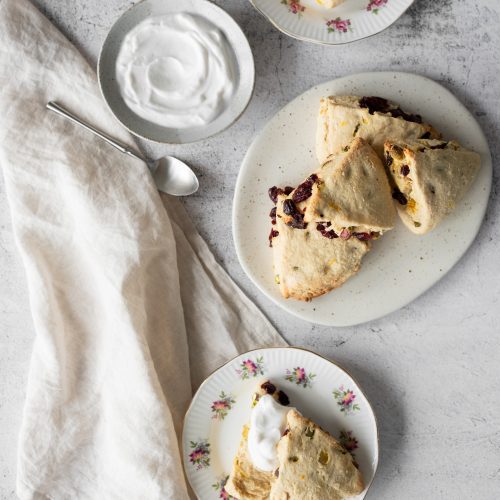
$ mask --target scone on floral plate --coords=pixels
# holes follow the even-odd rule
[[[462,147],[456,141],[421,140],[411,143],[392,141],[385,141],[385,157],[386,167],[394,186],[393,197],[396,201],[398,212],[404,224],[413,232],[417,234],[425,234],[435,228],[445,217],[451,213],[470,187],[477,175],[481,164],[481,159],[479,154]]]
[[[373,479],[378,463],[378,437],[376,421],[371,406],[359,386],[350,375],[329,360],[307,350],[287,347],[260,349],[243,354],[225,364],[204,381],[196,393],[186,415],[182,440],[184,464],[187,478],[198,499],[209,500],[239,498],[243,500],[307,500],[354,498],[360,500],[364,498]]]
[[[253,6],[262,14],[276,27],[286,34],[300,40],[329,45],[343,44],[374,35],[394,23],[415,0],[250,0]]]
[[[331,435],[295,409],[288,407],[289,398],[270,381],[266,381],[258,385],[249,425],[244,426],[240,446],[233,462],[233,467],[225,487],[226,493],[240,500],[322,500],[326,499],[339,500],[356,496],[364,490],[363,478],[352,455]]]

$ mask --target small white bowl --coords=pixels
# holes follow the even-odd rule
[[[252,95],[255,73],[253,56],[248,41],[239,26],[225,11],[207,0],[192,0],[181,2],[170,0],[143,0],[126,11],[113,25],[102,47],[98,64],[98,80],[103,97],[112,112],[124,127],[137,136],[160,143],[180,144],[193,142],[207,138],[224,130],[236,121],[245,109]],[[207,125],[180,129],[164,127],[141,118],[128,108],[121,96],[116,77],[116,61],[124,38],[134,27],[148,17],[168,14],[183,12],[206,18],[223,33],[232,49],[238,74],[235,91],[229,106],[214,120]]]

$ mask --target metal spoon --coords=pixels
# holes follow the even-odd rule
[[[118,141],[84,121],[77,117],[60,105],[52,101],[45,106],[49,109],[79,125],[96,135],[123,153],[146,163],[152,174],[158,189],[163,192],[176,196],[185,196],[195,193],[199,187],[199,182],[195,174],[190,167],[180,160],[170,156],[166,156],[156,160],[148,159],[126,145]]]

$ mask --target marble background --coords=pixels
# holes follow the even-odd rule
[[[500,2],[496,0],[418,0],[396,24],[377,36],[345,46],[325,47],[299,42],[281,34],[253,9],[248,0],[217,0],[242,26],[254,51],[257,77],[255,94],[246,112],[234,126],[217,137],[194,145],[150,148],[150,154],[174,154],[190,163],[201,179],[201,190],[184,202],[199,230],[224,268],[263,311],[290,343],[310,347],[349,368],[373,403],[380,424],[381,464],[368,498],[409,499],[497,499],[500,494],[500,255],[500,210],[498,157],[500,153]],[[279,310],[250,283],[238,263],[231,236],[231,204],[240,162],[254,134],[286,103],[315,84],[351,73],[372,70],[395,70],[415,72],[433,78],[455,93],[472,111],[487,134],[494,160],[494,183],[486,219],[474,245],[453,270],[434,287],[405,308],[378,321],[351,328],[328,328],[308,324]],[[33,335],[23,268],[14,244],[4,189],[0,180],[0,499],[14,499],[16,443]],[[115,19],[134,2],[127,0],[34,0],[94,65],[103,39]]]

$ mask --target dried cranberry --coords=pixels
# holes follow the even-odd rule
[[[422,123],[422,119],[421,115],[415,114],[409,114],[405,112],[400,108],[398,106],[398,108],[390,110],[389,112],[392,117],[396,118],[400,117],[404,120],[409,122]]]
[[[372,237],[371,233],[363,232],[354,232],[353,235],[355,237],[359,240],[363,241],[367,241],[372,239]]]
[[[261,385],[261,387],[267,394],[271,395],[275,393],[276,391],[276,386],[270,382],[268,380]]]
[[[278,236],[279,234],[279,232],[277,230],[273,229],[271,229],[269,236],[269,246],[272,247],[272,242],[273,238]]]
[[[269,215],[271,219],[273,225],[276,224],[276,219],[277,207],[273,207],[270,212]]]
[[[345,239],[343,240],[348,240],[351,236],[351,232],[347,229],[343,229],[340,234],[340,238]]]
[[[292,219],[286,223],[291,227],[297,229],[304,229],[307,227],[307,223],[304,220],[304,216],[297,208],[294,202],[290,199],[286,199],[283,203],[283,212],[287,215],[292,217]]]
[[[406,177],[410,172],[410,169],[408,165],[402,165],[400,170],[401,174],[402,175]]]
[[[288,397],[284,392],[280,390],[278,393],[278,400],[280,404],[284,406],[288,406],[290,403],[290,401]]]
[[[294,188],[290,186],[286,186],[283,191],[285,195],[289,196],[288,195],[294,190]]]
[[[279,475],[279,468],[275,470],[274,473],[275,477],[277,477],[278,479]]]
[[[287,221],[287,225],[293,228],[298,229],[306,229],[308,224],[303,220],[303,215],[299,214],[293,217],[293,219],[288,222]]]
[[[312,189],[313,185],[318,179],[317,174],[313,174],[307,178],[303,183],[299,185],[295,191],[292,196],[292,200],[296,203],[302,202],[310,197],[312,193]]]
[[[364,97],[360,98],[359,105],[362,108],[368,108],[369,114],[374,114],[374,112],[380,112],[384,113],[388,111],[389,107],[389,103],[386,99],[379,97],[373,96],[369,97]]]
[[[393,200],[394,199],[403,206],[407,204],[407,200],[405,196],[398,188],[394,188],[392,195]]]
[[[386,167],[390,167],[392,165],[393,161],[393,159],[389,152],[386,152],[385,157],[385,165]]]
[[[295,204],[293,200],[289,199],[285,199],[283,202],[283,211],[285,215],[293,216],[294,215],[298,213],[299,213]]]
[[[284,193],[282,189],[275,186],[274,186],[270,188],[269,187],[268,194],[272,202],[275,204],[277,203],[278,195],[279,195]]]
[[[322,235],[323,236],[329,239],[339,238],[338,237],[334,230],[328,230],[324,227],[326,226],[321,223],[318,223],[316,227],[316,228]],[[327,223],[327,228],[329,224],[330,226],[331,224],[332,223]]]

